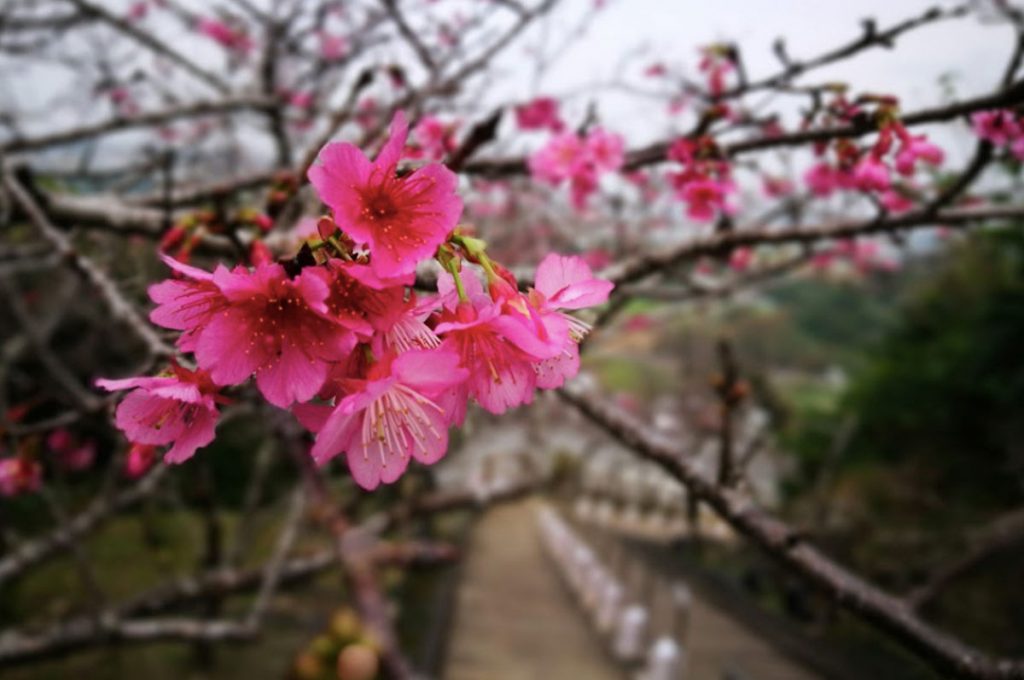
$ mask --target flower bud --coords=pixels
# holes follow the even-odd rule
[[[273,262],[274,258],[268,246],[262,240],[258,240],[253,241],[250,247],[249,258],[252,265],[257,266],[264,264],[269,264]]]

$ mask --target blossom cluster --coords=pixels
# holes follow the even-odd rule
[[[883,205],[897,213],[911,206],[904,193],[900,193],[893,180],[892,171],[909,180],[922,165],[936,167],[944,162],[944,152],[929,141],[925,135],[912,135],[898,119],[895,101],[889,98],[883,98],[873,115],[879,126],[878,138],[868,149],[861,148],[850,139],[839,139],[829,144],[818,145],[816,152],[820,159],[804,175],[805,183],[815,196],[826,197],[838,190],[854,190],[878,195]],[[837,111],[839,120],[848,123],[868,114],[858,105],[847,101],[841,96],[833,103],[832,110]],[[835,159],[832,163],[826,159],[826,155],[831,148]]]
[[[566,127],[560,116],[558,101],[550,97],[539,97],[527,103],[520,105],[515,108],[516,121],[519,128],[523,130],[547,130],[553,133],[561,133]]]
[[[589,198],[597,189],[600,178],[603,174],[619,170],[624,160],[624,142],[620,135],[595,127],[584,136],[575,132],[562,132],[552,137],[547,144],[529,157],[529,167],[533,177],[557,187],[569,180],[572,203],[577,210],[584,210]]]
[[[701,48],[701,58],[697,68],[706,76],[708,91],[713,97],[720,97],[726,91],[726,80],[729,74],[736,70],[736,55],[735,50],[731,45],[717,44]]]
[[[977,112],[971,116],[972,128],[978,137],[989,142],[995,147],[1008,149],[1017,160],[1024,160],[1024,119],[1013,111],[1002,109]]]
[[[583,258],[550,254],[537,267],[533,287],[523,293],[510,273],[487,255],[486,244],[457,227],[463,209],[454,173],[434,162],[400,174],[408,130],[403,113],[392,122],[389,138],[373,162],[351,143],[329,143],[309,172],[309,180],[331,212],[295,258],[281,261],[261,257],[252,267],[220,265],[212,272],[163,257],[177,276],[151,286],[152,323],[180,332],[176,348],[192,359],[175,361],[159,376],[97,381],[107,390],[132,390],[117,408],[116,423],[134,445],[132,453],[140,466],[153,457],[153,447],[168,447],[164,460],[178,464],[214,439],[220,406],[230,400],[224,391],[254,378],[257,390],[271,405],[290,410],[316,437],[310,453],[320,465],[343,453],[355,481],[366,490],[397,480],[412,458],[429,465],[446,454],[449,426],[462,424],[470,400],[495,414],[531,401],[537,388],[556,388],[579,370],[578,344],[589,327],[566,312],[604,303],[613,285],[595,278]],[[436,291],[425,293],[414,288],[417,265],[433,258],[442,268]]]
[[[6,455],[0,446],[0,496],[8,497],[38,491],[42,484],[44,475],[43,454],[49,465],[63,473],[76,473],[89,469],[95,461],[97,449],[96,442],[89,438],[74,434],[64,427],[57,427],[44,435],[34,435],[18,438],[16,448],[12,455]],[[30,403],[9,408],[5,415],[7,422],[19,422],[32,407]]]
[[[731,215],[735,209],[728,199],[735,191],[728,162],[722,157],[715,142],[709,137],[682,138],[673,143],[667,154],[668,159],[683,165],[683,170],[669,174],[669,179],[674,189],[676,197],[687,205],[687,216],[698,221],[709,221],[722,214]]]

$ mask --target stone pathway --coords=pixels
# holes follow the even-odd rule
[[[488,512],[473,529],[457,598],[455,618],[444,677],[448,680],[623,680],[624,676],[602,649],[599,638],[589,629],[587,621],[563,585],[541,546],[536,521],[539,500],[530,500],[499,506]]]
[[[448,680],[626,680],[627,674],[608,656],[601,641],[563,584],[541,546],[536,514],[542,502],[537,498],[500,506],[488,512],[472,530],[457,598],[454,626],[450,639],[444,678]],[[701,599],[695,597],[689,633],[689,680],[813,680],[818,677],[791,662],[759,637]]]

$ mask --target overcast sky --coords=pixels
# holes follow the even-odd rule
[[[873,16],[881,29],[937,6],[948,7],[956,3],[912,0],[721,0],[615,0],[597,14],[586,36],[566,52],[540,88],[551,92],[576,91],[585,83],[606,81],[613,78],[624,54],[636,51],[650,56],[636,58],[639,64],[662,61],[694,71],[697,59],[695,47],[717,41],[734,41],[741,45],[751,79],[770,74],[780,68],[771,48],[776,37],[785,36],[789,54],[796,59],[813,56],[861,35],[861,19]],[[815,72],[802,82],[815,83],[831,80],[847,81],[855,90],[897,94],[906,111],[942,102],[941,76],[950,78],[957,96],[966,97],[990,92],[998,81],[1014,45],[1013,29],[1003,24],[984,24],[973,17],[943,22],[914,31],[900,38],[894,50],[872,49],[851,60]],[[651,114],[651,102],[634,97],[612,96],[606,98],[601,109],[634,139],[658,136]],[[568,6],[558,16],[560,21],[581,16],[592,9],[594,0],[567,0]]]
[[[588,91],[594,84],[605,84],[618,77],[653,88],[657,83],[642,77],[643,68],[656,61],[694,73],[698,46],[717,41],[734,41],[741,45],[751,78],[773,73],[779,66],[770,47],[778,36],[785,36],[790,55],[797,59],[813,56],[859,36],[861,19],[873,16],[881,29],[920,13],[937,4],[948,8],[953,2],[909,0],[606,0],[606,7],[595,11],[595,0],[565,0],[551,18],[552,26],[529,32],[501,59],[497,78],[490,78],[489,104],[521,100],[536,94],[566,95]],[[855,90],[897,94],[906,111],[942,102],[944,95],[939,78],[948,77],[958,98],[989,92],[1000,76],[1013,44],[1012,30],[1003,24],[984,24],[973,17],[931,25],[901,37],[895,50],[872,49],[852,60],[813,73],[801,82],[847,81]],[[104,115],[104,109],[83,110],[72,72],[49,65],[21,63],[14,72],[8,71],[0,89],[29,119],[28,129],[61,127],[91,116]],[[664,104],[642,97],[604,90],[596,98],[604,125],[627,135],[631,145],[665,137],[666,132],[687,129],[688,120],[667,116]],[[589,16],[588,31],[572,44],[539,83],[534,80],[525,51],[551,44]],[[208,40],[179,34],[178,40],[189,40],[188,52],[195,60],[213,65],[225,59],[222,51]],[[964,135],[952,135],[940,140],[956,156],[971,143]],[[570,97],[569,113],[578,117],[594,95]],[[789,110],[805,101],[787,98],[767,104]],[[199,14],[210,11],[203,0],[181,0]],[[123,13],[129,0],[111,0],[105,4]],[[167,19],[156,15],[150,27],[166,26]],[[65,109],[54,105],[55,101],[65,100]],[[440,0],[436,7],[443,8],[448,0]],[[405,0],[410,6],[421,0]]]

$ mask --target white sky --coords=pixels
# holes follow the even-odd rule
[[[655,86],[656,82],[642,77],[642,69],[656,60],[694,74],[698,46],[725,40],[740,43],[750,77],[756,79],[780,68],[770,48],[777,36],[785,36],[790,55],[797,59],[815,55],[860,35],[860,19],[873,16],[882,29],[937,5],[948,7],[954,3],[941,0],[701,0],[608,0],[606,8],[594,11],[594,0],[565,0],[552,17],[552,27],[527,33],[499,62],[499,77],[490,77],[489,105],[507,100],[521,101],[535,94],[561,95],[591,90],[593,85],[611,81],[625,62],[630,67],[618,76],[646,86]],[[1000,76],[1013,44],[1012,29],[1002,24],[983,24],[972,17],[925,27],[900,38],[895,50],[873,49],[839,65],[819,70],[802,80],[807,84],[839,79],[852,84],[854,92],[867,90],[898,95],[907,111],[943,101],[939,78],[949,76],[957,98],[989,92]],[[15,72],[7,71],[0,87],[7,101],[14,101],[28,122],[27,132],[66,127],[103,114],[105,109],[85,110],[71,74],[51,64],[23,62]],[[666,137],[667,132],[686,130],[690,121],[684,117],[669,118],[662,103],[605,89],[597,95],[603,125],[625,134],[632,145]],[[524,52],[545,43],[551,50],[551,37],[572,29],[588,16],[592,19],[587,32],[567,49],[539,84],[534,81]],[[204,38],[197,41],[190,36],[188,52],[195,59],[217,70],[224,53]],[[966,135],[949,135],[939,139],[955,159],[971,145]],[[593,95],[571,97],[567,110],[571,121],[578,121]],[[785,98],[768,104],[790,111],[803,99]],[[107,0],[106,5],[117,11],[127,7],[128,0]],[[201,13],[205,2],[190,0],[182,3]],[[204,98],[210,93],[200,85],[194,89]],[[438,7],[465,0],[439,0]],[[404,0],[410,8],[423,0]]]
[[[719,41],[732,41],[740,44],[751,80],[775,72],[780,66],[771,49],[775,38],[784,35],[791,58],[811,57],[861,35],[861,19],[872,16],[883,29],[935,6],[949,7],[957,3],[914,0],[692,0],[613,0],[595,19],[585,38],[570,48],[542,84],[545,92],[575,91],[585,83],[611,80],[624,54],[637,50],[648,56],[635,58],[630,80],[636,82],[639,67],[658,60],[695,72],[697,46]],[[900,38],[894,50],[874,49],[862,53],[855,59],[811,73],[801,83],[818,83],[837,79],[850,83],[854,90],[896,94],[906,111],[942,102],[941,76],[950,76],[957,97],[968,97],[992,91],[1014,46],[1013,30],[1004,24],[983,24],[974,17],[943,22],[915,30]],[[636,141],[663,136],[652,125],[652,103],[633,97],[610,97],[601,110]],[[594,0],[567,0],[569,6],[558,15],[580,17],[592,9]]]

